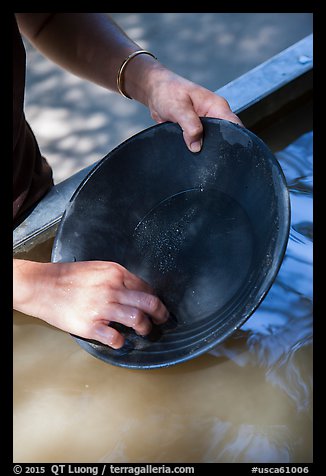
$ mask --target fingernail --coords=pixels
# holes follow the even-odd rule
[[[176,317],[175,317],[171,312],[170,317],[167,322],[165,322],[159,327],[164,331],[172,330],[174,329],[178,326],[178,322]]]
[[[166,322],[170,317],[170,312],[167,310],[166,310],[163,317],[163,322]]]
[[[195,141],[190,144],[190,148],[192,152],[199,152],[201,150],[202,142],[203,141]]]

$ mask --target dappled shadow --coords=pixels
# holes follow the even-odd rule
[[[100,159],[122,141],[126,139],[143,128],[153,124],[148,112],[145,107],[133,101],[127,100],[98,86],[82,80],[63,70],[45,59],[27,44],[29,70],[26,95],[26,116],[32,127],[38,139],[42,153],[47,157],[54,170],[55,181],[59,182],[81,169]],[[140,109],[144,109],[143,118],[140,123],[138,118]]]
[[[161,62],[178,73],[210,89],[215,90],[312,32],[312,14],[304,13],[113,13],[113,17],[141,47],[150,49],[158,56]],[[54,182],[59,182],[81,169],[100,159],[121,142],[137,132],[154,124],[147,109],[139,103],[124,98],[76,77],[53,64],[37,52],[26,41],[27,57],[27,79],[25,103],[27,117],[37,137],[42,152],[48,159],[54,170]]]

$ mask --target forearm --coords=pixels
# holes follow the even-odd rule
[[[42,290],[42,282],[44,286],[46,281],[45,265],[44,263],[34,262],[26,260],[14,259],[13,262],[13,308],[23,313],[37,317],[43,317],[41,309],[43,305]]]
[[[111,90],[117,91],[116,81],[117,73],[122,62],[129,54],[141,48],[124,33],[108,15],[99,13],[56,13],[52,15],[28,13],[17,13],[17,20],[21,31],[40,52],[62,67],[76,75]],[[128,88],[128,94],[132,97],[147,105],[147,100],[145,91],[147,72],[159,67],[156,60],[147,55],[139,55],[130,61],[125,72],[125,83]]]
[[[114,22],[107,14],[93,13],[18,13],[17,18],[20,30],[41,52],[64,68],[75,74],[110,90],[117,91],[117,74],[124,60],[132,53],[142,48],[129,38]],[[157,122],[173,121],[179,123],[183,131],[184,139],[191,152],[198,152],[201,148],[203,128],[199,116],[219,117],[242,125],[241,121],[231,110],[225,99],[169,70],[153,57],[143,54],[139,54],[131,59],[126,66],[122,76],[124,93],[148,107],[153,119]]]

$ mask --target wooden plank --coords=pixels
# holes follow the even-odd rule
[[[312,88],[313,50],[313,35],[311,34],[301,40],[258,66],[219,89],[216,92],[227,99],[232,110],[242,118],[245,122],[247,127],[251,127],[257,120],[261,120],[264,117],[272,114],[286,104],[299,98]]]

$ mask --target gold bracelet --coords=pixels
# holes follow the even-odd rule
[[[157,59],[154,54],[146,50],[139,50],[130,54],[122,63],[118,71],[117,76],[117,88],[120,94],[125,97],[129,99],[133,99],[123,91],[122,82],[123,77],[123,73],[129,61],[133,58],[140,54],[146,54],[151,56],[155,59],[157,60]]]

